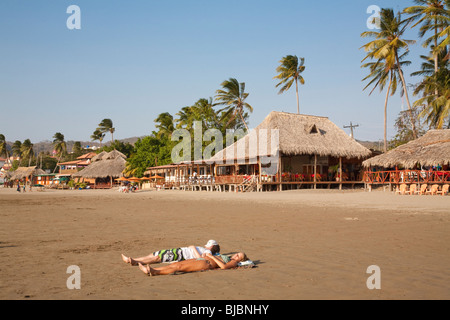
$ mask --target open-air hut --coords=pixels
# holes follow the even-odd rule
[[[407,169],[413,169],[418,167],[416,166],[425,166],[429,167],[434,166],[446,166],[450,165],[450,129],[444,129],[440,130],[431,130],[421,137],[398,147],[378,156],[369,159],[363,162],[364,167],[376,166],[386,168],[391,168],[396,166],[400,166]]]
[[[92,157],[91,163],[87,167],[76,174],[79,177],[85,179],[95,179],[94,188],[111,188],[113,185],[113,179],[119,178],[123,176],[123,171],[126,165],[126,156],[117,150],[114,150],[110,152],[102,152],[93,158]]]
[[[413,178],[408,182],[445,182],[450,180],[450,129],[443,129],[439,130],[431,130],[421,137],[398,147],[378,156],[369,159],[363,162],[363,166],[369,169],[365,174],[365,180],[369,183],[397,183],[405,182],[407,176]]]
[[[45,174],[45,172],[41,169],[40,169],[35,166],[31,167],[19,167],[14,171],[11,174],[9,178],[10,181],[22,181],[27,184],[33,183],[33,178],[38,175]]]
[[[221,176],[235,176],[241,174],[248,174],[259,175],[261,181],[274,181],[281,189],[281,184],[298,184],[307,180],[315,186],[317,182],[326,180],[340,183],[347,178],[353,180],[361,180],[359,173],[360,166],[363,159],[372,155],[371,151],[357,142],[326,117],[295,114],[274,111],[267,116],[264,121],[248,134],[230,146],[217,153],[209,161],[215,161],[216,183],[221,181]]]

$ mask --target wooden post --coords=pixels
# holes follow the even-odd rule
[[[339,157],[339,182],[340,182],[339,186],[339,190],[342,190],[342,157]]]
[[[316,189],[316,185],[317,179],[316,180],[317,172],[317,156],[315,153],[314,158],[314,189]]]
[[[278,164],[278,180],[280,180],[276,182],[278,182],[278,188],[277,186],[278,191],[282,191],[282,178],[281,173],[282,171],[281,154],[279,151]]]

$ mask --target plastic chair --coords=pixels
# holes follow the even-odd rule
[[[407,190],[407,185],[405,184],[401,184],[399,189],[397,186],[396,194],[398,193],[402,195],[406,194]]]

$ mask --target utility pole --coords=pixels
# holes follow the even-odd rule
[[[351,121],[350,124],[350,126],[344,126],[344,128],[350,128],[351,130],[351,135],[350,135],[354,140],[354,134],[353,129],[359,127],[359,125],[353,125]]]

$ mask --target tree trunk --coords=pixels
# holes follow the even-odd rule
[[[57,168],[58,168],[58,163],[60,163],[62,156],[62,154],[61,154],[58,159],[58,162],[54,169],[53,173],[55,173]]]
[[[439,70],[438,58],[438,54],[436,51],[434,54],[435,72],[435,81],[437,81],[437,74]],[[435,49],[437,48],[438,44],[437,38],[438,34],[437,22],[437,18],[435,18],[435,40],[434,38],[435,45]],[[439,93],[437,88],[436,86],[435,92],[436,98],[438,97]]]
[[[241,112],[239,112],[239,115],[247,131],[248,134],[249,130],[249,129],[245,121]]]
[[[297,105],[297,110],[298,114],[300,114],[299,107],[299,101],[298,86],[298,81],[299,80],[295,79],[296,85],[296,89]]]
[[[389,96],[390,90],[392,83],[392,74],[391,72],[390,80],[387,92],[385,101],[384,114],[384,151],[386,154],[387,150],[387,108]]]
[[[400,66],[400,62],[398,57],[398,53],[396,53],[396,58],[398,67],[398,71],[403,85],[404,92],[410,115],[411,126],[414,140],[415,139],[417,139],[417,134],[413,117],[413,114],[408,95],[406,83],[402,70]]]

